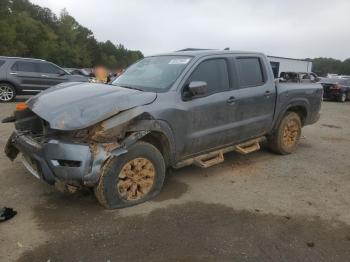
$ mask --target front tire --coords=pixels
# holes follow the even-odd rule
[[[100,204],[109,209],[126,207],[142,203],[156,196],[162,188],[165,176],[165,164],[163,156],[156,147],[149,143],[139,141],[130,147],[126,154],[113,158],[103,167],[98,185],[95,188],[95,195]]]
[[[0,102],[11,102],[15,99],[16,95],[16,90],[12,85],[5,83],[0,83]]]
[[[276,131],[272,135],[268,137],[268,143],[269,147],[273,152],[284,155],[290,154],[296,150],[301,134],[301,120],[298,114],[294,112],[288,112],[284,117],[280,123]]]

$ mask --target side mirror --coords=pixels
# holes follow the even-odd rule
[[[67,75],[67,72],[66,72],[62,70],[63,71],[59,71],[61,72],[57,75],[62,76]]]
[[[207,83],[203,81],[193,81],[189,83],[188,88],[188,95],[192,97],[195,96],[200,96],[206,94],[208,90],[207,85]]]

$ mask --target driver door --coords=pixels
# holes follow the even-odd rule
[[[185,134],[182,156],[187,156],[196,155],[203,152],[218,148],[230,143],[233,137],[235,121],[237,117],[237,101],[239,97],[239,91],[231,88],[229,70],[229,60],[225,58],[210,58],[199,63],[187,80],[185,86],[194,81],[202,81],[207,83],[208,92],[203,96],[199,97],[193,97],[188,101],[182,101],[182,107],[185,108],[185,126],[183,130]]]

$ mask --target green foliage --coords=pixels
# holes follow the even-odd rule
[[[0,0],[0,55],[7,56],[18,56],[39,58],[51,61],[65,67],[90,67],[100,64],[112,68],[125,67],[138,60],[144,57],[140,51],[134,51],[128,50],[122,45],[114,45],[111,41],[99,42],[95,39],[92,32],[78,23],[66,10],[63,10],[58,18],[50,9],[34,5],[27,0]]]
[[[306,59],[313,62],[313,72],[314,72],[320,76],[325,76],[329,73],[346,75],[350,75],[350,59],[347,59],[343,61],[331,58],[324,58],[320,57],[322,58]]]

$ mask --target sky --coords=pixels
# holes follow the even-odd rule
[[[297,58],[331,57],[343,60],[350,57],[350,0],[344,0],[246,0],[31,0],[31,2],[50,9],[58,15],[64,7],[82,25],[92,30],[97,40],[102,41],[111,40],[114,44],[122,43],[127,49],[140,50],[146,55],[168,52],[190,47],[195,48],[204,48],[223,49],[228,47],[232,50],[257,51],[270,55]]]

